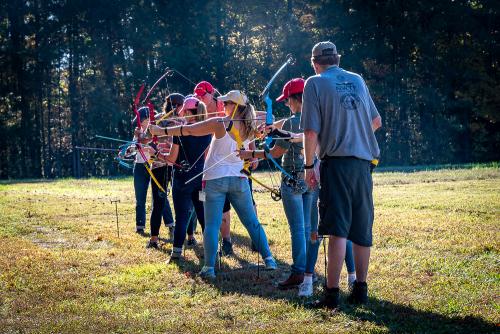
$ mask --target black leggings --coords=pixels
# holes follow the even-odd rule
[[[151,217],[151,236],[158,236],[161,224],[163,211],[167,203],[168,199],[165,198],[166,194],[162,193],[159,189],[155,182],[151,179],[153,199]],[[159,167],[152,170],[153,174],[166,192],[169,181],[171,177],[171,169],[167,166]]]

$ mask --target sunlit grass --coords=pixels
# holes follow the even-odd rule
[[[357,308],[343,303],[342,312],[334,314],[306,309],[294,291],[278,291],[273,284],[288,272],[291,257],[289,232],[281,202],[273,202],[268,194],[257,188],[255,194],[259,216],[267,232],[272,251],[280,264],[279,272],[257,272],[257,254],[251,252],[248,235],[237,218],[233,215],[232,230],[236,245],[234,258],[223,258],[217,281],[213,284],[202,282],[195,275],[202,264],[202,247],[186,250],[184,259],[178,264],[164,263],[172,246],[163,233],[162,251],[145,250],[146,239],[135,234],[133,185],[130,178],[111,180],[96,179],[80,180],[65,179],[52,182],[12,181],[0,183],[0,332],[192,332],[197,333],[220,332],[374,332],[495,332],[500,321],[499,299],[500,291],[500,172],[497,165],[461,169],[449,169],[408,173],[385,172],[374,174],[376,216],[369,282],[371,300],[368,306]],[[119,200],[120,239],[117,235],[114,206],[109,200]],[[322,247],[316,269],[323,279],[323,252]],[[346,293],[345,272],[340,287]],[[256,175],[267,182],[267,173]]]

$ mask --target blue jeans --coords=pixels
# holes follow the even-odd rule
[[[176,215],[175,221],[174,238],[173,246],[175,251],[181,251],[185,240],[190,218],[191,209],[194,208],[203,230],[204,226],[204,205],[199,199],[199,191],[201,191],[201,177],[193,182],[186,184],[187,178],[180,172],[176,172],[174,176],[173,183],[172,192],[174,208]]]
[[[134,180],[134,186],[136,202],[136,229],[144,229],[146,221],[146,206],[147,194],[150,181],[150,176],[145,167],[143,163],[135,163],[133,172]],[[163,220],[165,225],[170,225],[174,222],[170,204],[168,198],[164,197],[166,202],[163,208],[162,213]]]
[[[292,274],[303,274],[306,269],[307,240],[309,239],[310,231],[311,210],[313,201],[317,196],[316,192],[308,190],[305,186],[300,192],[282,182],[281,187],[282,198],[284,210],[288,221],[291,235],[292,257],[293,262],[291,268]],[[306,226],[309,226],[308,231],[306,230]]]
[[[305,273],[314,273],[314,270],[317,260],[320,243],[319,237],[316,241],[312,241],[310,237],[311,232],[318,232],[318,206],[319,188],[316,188],[312,193],[311,209],[310,211],[311,215],[309,221],[305,220],[306,246],[306,260]],[[352,251],[352,242],[349,240],[347,240],[346,247],[345,263],[346,263],[348,273],[355,272],[355,266],[354,259]]]
[[[225,199],[227,195],[231,204],[235,210],[239,218],[247,230],[250,236],[252,241],[256,246],[263,259],[272,256],[270,250],[265,232],[258,220],[253,206],[251,193],[247,178],[232,176],[211,180],[207,180],[205,189],[206,197],[206,201],[204,206],[205,210],[204,251],[205,267],[215,268],[218,244],[218,236],[222,220],[222,215]]]
[[[134,186],[136,202],[136,229],[144,229],[146,221],[146,202],[148,189],[150,180],[150,177],[143,163],[135,163],[133,171],[134,181]]]

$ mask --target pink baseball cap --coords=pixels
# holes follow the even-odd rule
[[[194,90],[194,94],[199,97],[204,96],[206,93],[213,94],[215,90],[213,86],[209,82],[205,81],[201,81],[195,86]]]
[[[305,80],[301,78],[294,78],[286,83],[283,88],[282,93],[276,100],[276,102],[280,102],[288,98],[292,95],[296,94],[303,93],[305,82]]]
[[[182,106],[180,110],[179,109],[179,113],[185,110],[196,109],[198,108],[198,105],[200,101],[198,98],[191,96],[190,97],[186,97]]]

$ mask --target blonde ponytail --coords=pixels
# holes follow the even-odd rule
[[[255,136],[257,132],[256,115],[253,105],[248,103],[243,106],[238,106],[238,110],[239,118],[241,119],[244,126],[240,131],[242,132],[243,136],[242,136],[245,140]]]

